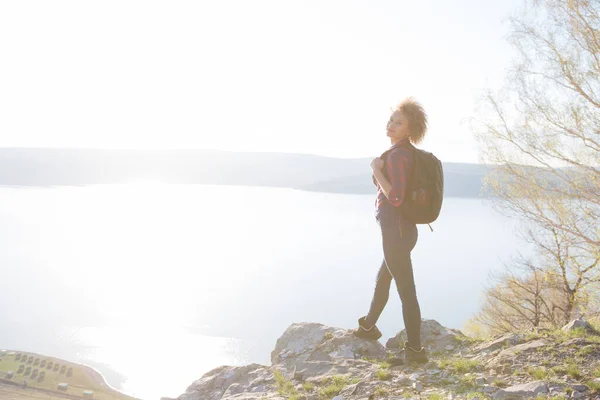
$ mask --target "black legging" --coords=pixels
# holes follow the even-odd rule
[[[377,219],[381,228],[384,254],[384,259],[378,273],[374,293],[369,312],[365,321],[368,326],[376,324],[389,298],[390,286],[393,277],[402,303],[403,318],[407,334],[408,343],[412,348],[417,349],[421,348],[420,332],[421,316],[420,309],[416,294],[411,258],[411,252],[416,244],[418,236],[418,231],[415,224],[398,215],[392,207],[388,206],[379,211]]]

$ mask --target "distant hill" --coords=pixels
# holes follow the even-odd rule
[[[21,186],[83,185],[92,184],[123,183],[143,179],[151,179],[174,183],[193,184],[243,185],[252,186],[285,187],[313,191],[355,194],[374,194],[370,168],[370,158],[347,159],[298,154],[274,153],[242,153],[207,150],[106,150],[84,149],[16,148],[0,148],[0,185]],[[452,197],[476,197],[482,195],[482,182],[487,167],[479,164],[444,163],[446,195]]]

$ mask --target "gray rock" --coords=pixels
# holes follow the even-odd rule
[[[586,398],[587,396],[587,395],[581,392],[578,392],[576,391],[572,393],[571,396],[572,399],[579,399]]]
[[[582,347],[588,345],[592,343],[584,338],[576,338],[569,340],[559,344],[559,347]]]
[[[574,384],[576,385],[571,385],[572,389],[579,392],[585,392],[589,390],[589,389],[586,385],[580,384]]]
[[[344,397],[342,395],[339,395],[334,397],[330,400],[344,400]]]
[[[478,352],[492,352],[496,350],[500,349],[506,346],[514,346],[521,343],[525,340],[525,335],[521,334],[513,333],[509,333],[498,338],[492,341],[483,343],[475,347],[474,350]]]
[[[539,395],[548,393],[548,388],[546,383],[542,381],[534,381],[536,382],[531,382],[513,386],[498,391],[491,397],[495,400],[501,400],[508,399],[537,397]]]
[[[489,385],[485,385],[484,384],[483,391],[485,394],[489,394],[493,393],[498,390],[497,389],[496,387]]]
[[[348,360],[330,361],[299,361],[294,365],[293,378],[298,381],[317,381],[327,376],[339,375],[362,376],[368,374],[375,374],[379,367],[364,360],[358,360],[346,359]]]
[[[415,391],[419,392],[423,391],[423,386],[420,382],[416,381],[418,382],[414,382],[412,386]]]
[[[432,350],[439,351],[446,351],[446,346],[456,346],[459,342],[466,337],[463,333],[458,330],[447,328],[443,326],[434,320],[424,320],[421,321],[421,339],[422,345]],[[391,349],[398,349],[406,340],[406,330],[403,330],[386,342],[386,348]]]
[[[274,376],[270,368],[256,364],[240,367],[223,366],[212,370],[203,375],[200,379],[192,383],[185,393],[178,397],[177,400],[224,400],[243,393],[253,393],[254,398],[264,396],[266,397],[269,393],[275,393],[274,385],[275,381]],[[273,395],[268,399],[273,399],[278,398]],[[256,394],[263,392],[260,396]],[[242,397],[236,396],[237,399]],[[256,390],[260,388],[264,390]]]
[[[486,383],[486,379],[483,377],[478,377],[480,378],[476,378],[475,382],[477,386],[482,386]]]
[[[576,329],[582,328],[583,329],[587,332],[591,334],[598,335],[600,335],[600,332],[599,332],[592,327],[588,322],[583,319],[574,319],[562,328],[563,331],[572,331]]]
[[[275,348],[271,354],[272,365],[287,371],[293,371],[297,363],[307,361],[331,361],[343,359],[352,359],[366,357],[384,359],[386,355],[384,347],[377,341],[370,341],[361,339],[353,335],[351,331],[339,328],[335,328],[315,323],[296,323],[291,325],[277,341]]]
[[[491,368],[499,370],[504,370],[506,366],[513,365],[517,355],[524,354],[531,351],[544,347],[548,345],[547,341],[543,339],[540,339],[510,347],[502,351],[497,355],[491,359],[486,363],[486,368]]]

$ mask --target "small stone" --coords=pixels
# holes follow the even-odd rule
[[[575,391],[580,392],[584,392],[588,390],[588,387],[585,385],[580,384],[576,384],[571,386]]]
[[[484,385],[483,390],[483,391],[485,394],[489,394],[494,392],[498,389],[493,386],[489,385]]]
[[[485,384],[486,383],[486,379],[483,377],[478,377],[480,378],[476,378],[475,383],[479,386],[481,386]]]
[[[414,382],[413,385],[413,389],[419,392],[423,391],[423,385],[419,382]]]
[[[445,349],[448,351],[450,351],[454,350],[455,347],[454,346],[449,344],[450,345],[446,345]]]
[[[335,396],[334,398],[331,399],[334,400],[344,400],[344,397],[341,395],[337,395],[339,396]]]
[[[585,398],[587,395],[583,393],[576,391],[572,393],[571,396],[572,399],[578,399]]]
[[[419,379],[420,375],[419,373],[414,373],[409,376],[409,378],[410,380],[415,381]]]

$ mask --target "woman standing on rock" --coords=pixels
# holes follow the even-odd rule
[[[405,360],[409,362],[426,363],[427,357],[425,349],[421,347],[420,332],[421,315],[416,293],[411,257],[411,252],[417,241],[418,233],[416,225],[403,217],[399,210],[405,198],[408,179],[412,171],[413,159],[413,144],[418,144],[424,138],[427,128],[427,116],[422,106],[411,97],[401,102],[391,116],[387,126],[387,135],[391,140],[391,147],[379,157],[372,160],[373,179],[378,189],[376,204],[376,219],[380,225],[383,245],[384,259],[377,275],[374,294],[368,314],[358,320],[359,326],[354,332],[356,336],[370,340],[378,340],[382,335],[376,324],[388,300],[392,278],[394,280],[402,303],[403,317],[408,339],[404,348]]]

